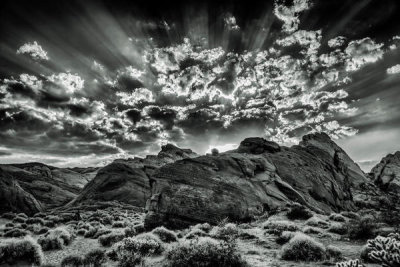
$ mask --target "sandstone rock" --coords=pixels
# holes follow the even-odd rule
[[[114,200],[126,203],[140,207],[145,207],[147,200],[151,197],[150,186],[152,182],[151,175],[156,169],[169,163],[173,163],[177,160],[198,156],[189,149],[182,149],[170,144],[161,147],[161,151],[156,155],[150,155],[143,158],[117,159],[112,163],[99,170],[95,178],[84,187],[82,191],[69,205],[89,201],[109,201]]]
[[[40,203],[29,193],[25,191],[13,177],[6,172],[1,169],[0,170],[0,214],[6,212],[12,211],[17,213],[22,212],[28,215],[32,215],[38,212],[42,211],[42,207]]]
[[[391,185],[396,187],[400,189],[400,151],[393,154],[390,154],[385,157],[374,167],[371,169],[370,176],[377,185],[383,188],[387,188]]]
[[[150,228],[163,224],[172,227],[181,227],[191,224],[204,222],[215,223],[227,217],[235,221],[246,221],[271,209],[293,202],[298,202],[315,211],[328,213],[332,211],[350,210],[355,208],[352,198],[352,190],[368,181],[359,167],[350,159],[346,153],[324,134],[312,134],[304,137],[300,144],[291,148],[281,147],[275,143],[267,141],[261,138],[248,138],[244,140],[236,151],[231,151],[212,156],[208,155],[192,159],[184,159],[157,169],[151,177],[155,180],[151,185],[151,197],[147,206],[148,213],[145,220],[146,227]]]
[[[14,164],[0,165],[0,170],[6,175],[12,177],[24,191],[30,194],[35,200],[39,202],[42,208],[58,207],[67,203],[76,197],[79,192],[88,181],[92,179],[97,172],[97,168],[90,168],[90,171],[84,173],[84,168],[79,171],[75,171],[68,169],[57,168],[40,163],[26,163],[22,164]]]

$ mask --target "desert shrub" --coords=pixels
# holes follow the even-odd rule
[[[24,213],[18,213],[17,216],[24,217],[24,218],[28,218],[28,216]]]
[[[358,259],[356,260],[351,260],[343,262],[338,263],[337,262],[336,267],[363,267],[363,266],[359,260]]]
[[[203,237],[193,240],[186,240],[169,250],[166,257],[167,261],[165,266],[170,267],[179,267],[194,266],[211,267],[215,266],[224,267],[241,267],[247,265],[238,252],[233,242],[219,241],[209,237]]]
[[[112,223],[112,227],[115,228],[124,228],[126,225],[127,224],[123,221],[116,221]]]
[[[207,233],[212,229],[212,226],[208,223],[204,223],[200,224],[197,224],[195,225],[191,228],[192,230],[199,229]]]
[[[38,242],[42,247],[43,250],[45,251],[49,250],[62,249],[64,245],[69,245],[72,241],[73,237],[69,231],[64,227],[58,227],[58,228],[48,231],[46,234],[39,237]]]
[[[13,265],[21,261],[29,262],[30,264],[41,265],[44,259],[43,253],[41,248],[38,244],[32,237],[28,236],[23,239],[13,239],[5,241],[0,243],[0,264],[5,263]]]
[[[14,223],[6,223],[5,226],[6,227],[12,228],[16,226],[15,225]]]
[[[104,216],[101,218],[101,223],[102,223],[106,225],[111,225],[113,221],[112,218],[112,216],[108,215]]]
[[[348,230],[348,235],[350,239],[355,239],[359,240],[360,239],[364,240],[372,238],[376,237],[375,236],[375,230],[377,229],[377,225],[374,220],[368,217],[362,217],[361,219],[357,221],[353,221],[349,222],[347,226]]]
[[[313,215],[313,213],[308,209],[301,205],[294,205],[294,206],[290,208],[286,215],[288,219],[293,220],[299,219],[304,220],[306,220],[312,217]]]
[[[121,251],[125,251],[125,250],[143,255],[156,255],[161,253],[164,249],[163,244],[159,237],[151,233],[144,233],[137,236],[133,237],[124,238],[121,242],[118,243],[118,249]]]
[[[323,228],[328,227],[329,223],[323,220],[316,216],[314,216],[310,218],[306,221],[306,225],[310,226],[319,227]]]
[[[143,223],[139,224],[138,224],[134,226],[135,229],[137,234],[143,233],[145,232],[145,228]]]
[[[61,262],[61,267],[83,267],[84,265],[84,261],[83,257],[76,255],[69,255],[65,257],[64,257]]]
[[[110,229],[104,228],[100,228],[102,229],[99,229],[93,237],[95,239],[97,239],[102,236],[108,234],[112,232]]]
[[[345,222],[346,220],[346,219],[343,215],[335,213],[331,213],[333,214],[330,214],[329,219],[333,221],[340,222]]]
[[[328,245],[326,248],[326,258],[329,259],[336,261],[341,259],[342,257],[342,253],[340,249],[334,246]]]
[[[78,235],[84,236],[86,234],[87,230],[83,229],[78,229],[76,232],[77,236]]]
[[[43,225],[50,228],[56,227],[54,226],[56,225],[54,221],[50,220],[45,220]]]
[[[47,216],[46,214],[42,212],[37,212],[39,213],[35,213],[33,217],[37,217],[44,218]]]
[[[95,233],[96,234],[99,229],[100,228],[92,227],[88,229],[84,235],[85,238],[90,238],[94,237]]]
[[[263,224],[263,228],[267,230],[266,232],[272,234],[279,235],[284,231],[293,231],[291,232],[298,231],[299,229],[299,227],[295,224],[291,222],[287,221],[267,221],[267,222]]]
[[[54,215],[49,215],[45,217],[46,220],[53,221],[55,223],[59,223],[63,221],[63,220],[60,216]]]
[[[168,243],[172,242],[176,242],[178,238],[175,232],[168,229],[162,226],[160,227],[158,227],[152,230],[152,233],[156,235],[160,238],[161,241]]]
[[[131,226],[126,227],[124,230],[125,237],[132,237],[136,235],[136,231],[134,227],[135,226],[129,225]]]
[[[103,235],[98,238],[99,243],[103,246],[110,246],[115,243],[120,241],[126,236],[121,232],[111,232],[111,233]]]
[[[312,238],[306,235],[301,233],[297,233],[289,242],[282,247],[281,252],[281,257],[283,260],[300,261],[317,261],[325,259],[325,246]]]
[[[225,240],[237,238],[240,232],[239,229],[236,224],[232,223],[228,223],[221,226],[217,226],[213,227],[210,233],[211,236],[216,238]]]
[[[368,240],[367,246],[370,250],[368,255],[374,262],[382,264],[382,266],[392,267],[396,267],[400,266],[400,235],[392,234],[387,237],[383,237],[379,236],[374,239]]]
[[[25,223],[25,222],[27,219],[25,217],[17,216],[13,219],[14,224],[15,223]]]
[[[318,228],[310,226],[305,226],[302,230],[303,233],[310,234],[318,234],[322,232],[320,228]]]
[[[281,245],[286,244],[286,243],[290,241],[289,240],[295,236],[296,232],[284,231],[280,234],[280,235],[275,241],[279,244]]]
[[[185,239],[191,239],[201,237],[208,236],[208,234],[204,231],[200,229],[192,229],[190,232],[185,235]]]
[[[26,223],[22,223],[18,225],[20,226],[19,227],[23,229],[26,229],[28,225]]]
[[[43,225],[45,224],[45,220],[41,218],[37,217],[31,217],[33,218],[28,218],[25,223],[30,224],[39,224]]]
[[[5,219],[13,220],[16,216],[16,214],[11,212],[9,212],[2,214],[2,215],[1,217]]]
[[[342,215],[348,218],[356,220],[360,219],[360,215],[354,212],[344,211],[340,213]]]
[[[22,237],[28,235],[29,233],[25,230],[17,228],[15,228],[10,230],[9,230],[4,233],[4,237]]]
[[[328,229],[329,232],[334,233],[341,235],[347,234],[348,230],[347,225],[340,223],[333,223]]]
[[[46,234],[49,230],[49,228],[45,226],[41,227],[39,227],[35,228],[33,232],[36,234]]]
[[[86,254],[84,257],[84,262],[85,266],[93,266],[97,267],[101,266],[106,263],[107,259],[105,253],[105,251],[100,249],[94,249]]]

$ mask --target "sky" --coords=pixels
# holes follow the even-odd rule
[[[397,0],[321,1],[316,0],[238,1],[165,1],[161,4],[154,1],[31,1],[2,1],[0,14],[0,163],[35,161],[61,167],[84,166],[103,166],[114,159],[155,154],[167,143],[190,148],[201,155],[215,147],[222,151],[234,148],[246,137],[260,136],[287,146],[297,144],[304,134],[326,131],[366,172],[386,154],[400,150],[400,25],[398,21],[400,5]]]

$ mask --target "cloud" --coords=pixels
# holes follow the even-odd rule
[[[387,73],[390,74],[396,74],[400,73],[400,64],[398,64],[396,65],[391,67],[387,69]]]
[[[363,39],[350,42],[345,50],[345,54],[349,57],[346,63],[346,71],[353,71],[357,70],[367,63],[373,63],[382,58],[384,53],[383,48],[382,50],[383,44],[378,44],[369,37]]]
[[[68,95],[71,95],[78,91],[82,90],[84,86],[84,81],[80,76],[76,74],[72,74],[68,72],[67,73],[63,73],[53,74],[47,77],[49,81],[63,88]]]
[[[40,61],[45,61],[49,60],[49,56],[48,58],[47,53],[37,42],[37,41],[32,42],[34,43],[27,43],[18,48],[17,52],[15,53],[20,54],[24,54],[30,56],[33,60]]]
[[[300,23],[299,14],[300,13],[304,11],[309,9],[311,6],[311,1],[307,0],[294,0],[292,4],[293,5],[287,6],[283,4],[278,4],[278,1],[275,2],[274,15],[284,23],[282,28],[284,32],[290,33],[295,32],[298,28]]]

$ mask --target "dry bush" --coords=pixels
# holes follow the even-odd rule
[[[73,236],[66,227],[58,227],[58,228],[48,231],[46,234],[39,237],[38,242],[42,247],[43,251],[51,250],[62,249],[64,245],[68,245],[72,242],[73,238]]]
[[[298,261],[319,261],[325,259],[326,250],[323,244],[304,234],[300,233],[296,233],[296,234],[287,244],[282,247],[281,252],[281,257],[283,260]]]
[[[182,267],[193,266],[212,267],[216,266],[223,267],[240,267],[247,266],[246,262],[241,257],[237,251],[234,242],[219,241],[209,237],[203,237],[193,240],[186,240],[169,250],[166,257],[167,261],[165,266],[170,267]]]
[[[284,231],[293,231],[291,232],[299,231],[299,227],[295,224],[291,222],[287,221],[267,221],[267,222],[263,224],[263,228],[266,229],[266,232],[272,234],[279,235]]]
[[[346,218],[343,215],[335,213],[331,213],[333,214],[330,214],[329,219],[336,222],[346,222]]]
[[[3,236],[6,237],[22,237],[28,235],[29,233],[25,230],[17,228],[13,228],[15,229],[11,229],[7,231],[6,230]]]
[[[99,243],[103,246],[110,246],[117,242],[121,241],[125,237],[124,233],[120,232],[113,232],[106,234],[99,237],[98,239]]]
[[[28,236],[23,239],[13,239],[4,241],[0,243],[0,265],[4,264],[3,263],[11,265],[18,266],[18,262],[28,262],[31,264],[39,265],[40,266],[43,262],[44,258],[42,250],[39,245],[32,237]]]
[[[288,211],[286,215],[288,219],[293,220],[299,219],[302,220],[306,220],[312,217],[313,215],[313,213],[308,209],[303,206],[298,204],[291,207],[289,211]]]
[[[334,233],[341,235],[343,235],[347,234],[348,230],[348,229],[346,224],[338,223],[332,223],[330,227],[328,229],[329,232]]]
[[[156,235],[160,238],[161,241],[168,243],[172,242],[176,242],[178,240],[177,235],[175,232],[168,229],[162,226],[160,227],[158,227],[152,230],[152,233]]]

